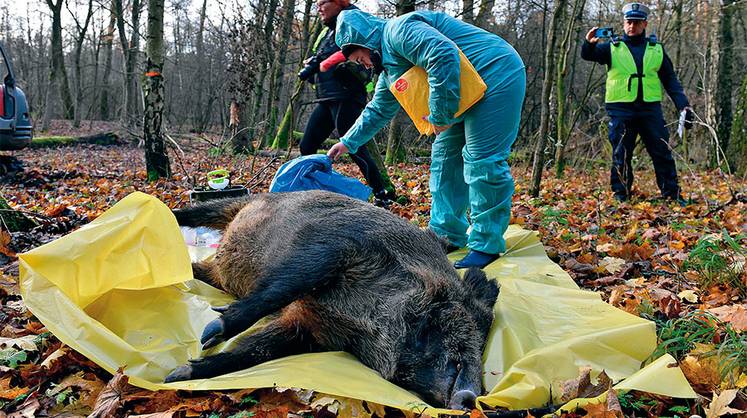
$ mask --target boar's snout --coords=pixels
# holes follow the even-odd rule
[[[449,402],[450,395],[453,391],[458,373],[458,365],[456,361],[446,361],[438,356],[444,356],[444,353],[430,353],[420,353],[421,356],[410,355],[404,356],[404,361],[400,363],[398,373],[394,380],[395,383],[414,392],[430,405],[436,407],[446,407]],[[435,364],[445,364],[439,367]]]
[[[463,362],[454,383],[448,405],[450,409],[472,410],[475,407],[477,395],[481,392],[482,385],[481,378],[481,362],[477,359],[474,361]]]
[[[465,389],[458,391],[454,393],[449,402],[448,408],[458,410],[470,410],[475,407],[476,403],[477,394],[471,390]]]

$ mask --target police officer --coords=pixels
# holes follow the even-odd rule
[[[343,62],[321,72],[320,65],[331,56],[340,50],[335,41],[335,29],[337,17],[342,10],[357,9],[347,0],[318,0],[317,5],[325,27],[317,40],[314,55],[306,60],[306,66],[297,74],[300,79],[314,84],[316,92],[316,106],[309,118],[300,145],[301,155],[313,155],[336,128],[340,136],[344,135],[353,124],[364,108],[367,100],[366,84],[371,81],[372,73],[363,67],[350,62]],[[374,191],[375,201],[385,204],[395,199],[394,191],[385,190],[383,179],[374,160],[364,146],[351,156]]]
[[[629,3],[623,6],[624,22],[624,33],[622,37],[613,37],[611,41],[602,43],[595,35],[596,26],[588,32],[580,54],[583,59],[606,65],[608,69],[605,99],[607,111],[610,117],[609,128],[609,137],[613,150],[613,162],[611,170],[611,187],[617,200],[625,201],[630,198],[633,181],[632,160],[636,137],[640,136],[653,162],[657,183],[663,197],[685,204],[680,193],[675,163],[668,145],[668,132],[665,126],[661,108],[662,84],[679,111],[686,110],[686,126],[690,127],[693,116],[691,107],[674,72],[672,62],[654,36],[646,37],[646,31],[649,8],[640,3]]]

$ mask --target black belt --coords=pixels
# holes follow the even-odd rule
[[[637,78],[639,79],[639,82],[642,82],[642,78],[645,77],[645,74],[639,73],[634,73],[636,74],[631,74],[628,79],[628,83],[627,88],[628,91],[631,91],[632,79]]]

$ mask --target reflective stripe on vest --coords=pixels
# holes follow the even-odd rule
[[[324,26],[317,37],[313,45],[312,49],[312,53],[316,53],[317,50],[319,45],[326,36],[328,32],[329,28],[326,26]]]
[[[653,45],[647,42],[643,60],[643,73],[639,74],[633,57],[627,45],[623,42],[610,43],[611,55],[611,65],[607,74],[605,103],[634,102],[637,98],[639,81],[643,81],[643,101],[648,102],[657,102],[662,100],[662,88],[658,73],[663,61],[663,47],[657,43]]]

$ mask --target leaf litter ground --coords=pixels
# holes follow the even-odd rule
[[[743,196],[747,182],[705,170],[684,175],[680,182],[692,204],[685,207],[659,199],[652,170],[645,165],[637,171],[635,194],[629,203],[616,202],[608,190],[607,168],[569,169],[562,180],[546,175],[539,199],[529,196],[531,169],[513,167],[516,185],[511,222],[538,231],[549,256],[562,266],[582,288],[600,292],[605,300],[626,312],[656,320],[663,345],[660,350],[677,356],[692,386],[705,397],[697,402],[676,401],[640,393],[608,393],[608,403],[566,416],[619,416],[623,414],[684,416],[693,413],[718,416],[747,408],[743,389],[747,386],[747,349],[742,347],[747,326],[747,275],[744,262],[747,245],[747,205]],[[29,232],[11,232],[0,229],[0,361],[0,411],[0,417],[45,416],[203,416],[207,417],[278,416],[381,416],[384,410],[379,406],[292,389],[197,392],[173,391],[149,392],[130,386],[122,375],[112,376],[60,342],[24,307],[17,290],[17,254],[59,237],[92,220],[131,192],[141,191],[158,197],[172,208],[186,205],[193,185],[205,185],[205,173],[220,166],[231,171],[233,184],[244,184],[254,192],[265,192],[283,158],[215,155],[202,141],[180,141],[180,149],[171,153],[173,178],[150,183],[146,179],[143,150],[129,145],[102,146],[85,144],[55,148],[28,149],[15,153],[24,169],[0,176],[1,193],[12,207],[29,215],[39,225]],[[391,205],[389,210],[424,228],[427,224],[430,205],[427,164],[400,164],[388,169],[398,195],[406,197]],[[609,384],[587,382],[582,388],[576,378],[561,385],[596,396],[608,390]],[[346,161],[334,167],[344,174],[361,178],[356,165]],[[556,403],[574,392],[556,394]]]

